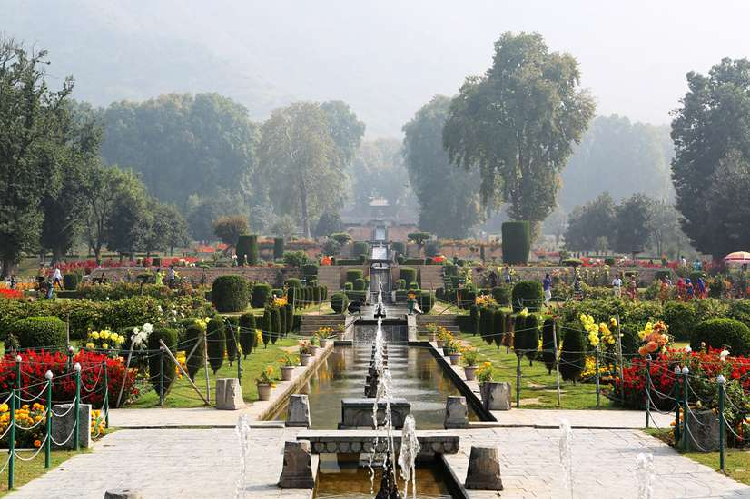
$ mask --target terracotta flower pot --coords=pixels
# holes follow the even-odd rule
[[[434,333],[430,333],[429,336],[429,342],[434,343],[432,342],[436,342],[436,334]]]
[[[300,357],[300,365],[303,366],[308,366],[310,362],[311,355],[309,354],[301,354]]]
[[[321,348],[325,348],[328,346],[329,340],[327,337],[326,339],[322,339],[320,340],[320,344]]]
[[[270,384],[257,384],[257,387],[260,401],[268,401],[270,398],[271,392],[271,388],[272,388]]]
[[[451,353],[449,354],[450,364],[453,365],[458,365],[461,357],[461,354],[457,353]]]
[[[436,341],[438,348],[443,348],[444,344],[443,340],[439,339]]]
[[[281,370],[282,381],[291,381],[294,368],[293,366],[283,366],[282,365]]]
[[[467,381],[471,381],[475,380],[476,376],[476,371],[478,370],[478,366],[474,365],[472,366],[465,366],[464,371],[465,369],[465,377]]]

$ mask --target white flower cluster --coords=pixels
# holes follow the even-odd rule
[[[135,327],[133,329],[133,333],[131,337],[133,348],[137,348],[142,349],[146,347],[147,341],[149,336],[153,331],[153,325],[150,323],[144,323],[141,328]]]

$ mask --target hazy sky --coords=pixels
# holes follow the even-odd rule
[[[587,0],[510,2],[411,1],[230,1],[134,0],[113,2],[102,0],[36,1],[0,0],[4,18],[0,27],[6,33],[48,48],[56,74],[75,73],[78,97],[103,105],[120,98],[140,99],[171,91],[217,91],[242,101],[259,118],[272,107],[296,99],[341,99],[348,102],[368,126],[368,136],[400,135],[400,128],[434,93],[454,94],[466,75],[481,73],[490,65],[493,43],[502,31],[539,31],[553,50],[570,52],[580,61],[583,85],[591,90],[597,101],[599,114],[619,113],[632,119],[657,124],[669,123],[669,112],[685,92],[685,73],[691,70],[705,72],[723,57],[749,57],[751,6],[750,0],[723,0],[719,2],[666,0],[609,2]]]

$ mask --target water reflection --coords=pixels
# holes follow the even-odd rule
[[[394,396],[407,399],[411,405],[411,412],[417,421],[417,429],[442,429],[447,396],[460,395],[459,391],[431,354],[426,349],[404,345],[389,344],[389,366],[392,376]],[[349,347],[336,346],[329,357],[311,378],[309,383],[302,392],[309,395],[312,429],[336,429],[341,417],[340,399],[348,397],[362,398],[365,379],[368,368],[371,348],[369,344]],[[276,419],[285,419],[287,407],[283,407]],[[470,407],[470,420],[477,421],[478,417]]]

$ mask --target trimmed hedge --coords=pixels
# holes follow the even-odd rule
[[[503,223],[501,228],[502,236],[502,254],[504,263],[513,265],[520,264],[526,264],[528,261],[530,247],[529,221],[508,221]]]
[[[272,344],[276,343],[281,335],[282,331],[281,317],[281,313],[278,307],[270,307],[271,329],[271,335],[270,340]]]
[[[476,304],[472,304],[469,309],[469,332],[474,335],[477,335],[479,332],[479,309]]]
[[[354,283],[357,279],[362,279],[363,277],[363,271],[360,269],[348,269],[346,272],[346,282]]]
[[[168,390],[175,378],[175,365],[168,353],[152,355],[149,358],[149,374],[152,386],[158,395],[160,395]],[[158,350],[160,347],[160,339],[169,348],[173,355],[176,353],[177,339],[178,335],[176,329],[155,329],[149,336],[147,341],[149,350]]]
[[[418,298],[419,302],[419,307],[422,311],[423,314],[428,314],[435,304],[435,297],[432,292],[427,291],[423,291]]]
[[[512,289],[510,285],[506,284],[494,287],[491,291],[491,294],[498,304],[502,306],[508,306],[511,301],[511,293]]]
[[[364,303],[366,299],[367,293],[366,291],[345,291],[346,294],[350,301],[359,301],[360,303]]]
[[[400,241],[396,241],[391,243],[391,248],[393,252],[399,255],[402,255],[406,253],[406,247],[405,243]]]
[[[13,332],[18,341],[20,349],[45,347],[45,349],[50,349],[65,346],[66,340],[66,324],[60,319],[56,317],[42,316],[44,317],[31,317],[16,321],[13,326]]]
[[[542,329],[542,359],[546,366],[549,374],[550,374],[555,366],[556,357],[558,350],[554,340],[555,333],[554,335],[555,322],[553,318],[549,318],[544,321]]]
[[[533,360],[537,358],[539,343],[539,317],[535,314],[529,314],[526,319],[525,324],[525,336],[526,340],[525,342],[527,351],[526,355],[531,365]]]
[[[521,315],[517,315],[514,319],[514,330],[513,347],[517,356],[522,356],[526,348],[526,341],[525,332],[526,318]]]
[[[251,235],[240,235],[236,247],[236,252],[239,264],[243,264],[243,258],[244,256],[249,265],[257,265],[259,260],[258,237],[255,233]]]
[[[359,278],[354,281],[353,285],[353,289],[356,291],[360,291],[365,290],[365,280],[361,278]]]
[[[494,311],[493,329],[493,333],[492,339],[496,346],[500,347],[503,343],[506,326],[506,313],[501,309],[499,308]]]
[[[264,348],[266,348],[271,338],[272,321],[269,307],[265,308],[259,324],[258,323],[258,328],[262,330],[262,341],[264,345]]]
[[[313,280],[317,278],[318,274],[318,265],[312,264],[305,264],[301,266],[302,275],[305,276],[307,282],[309,283]]]
[[[186,367],[189,377],[193,380],[195,379],[195,375],[204,364],[204,350],[202,346],[203,338],[203,328],[194,322],[186,327],[185,332],[186,344],[187,342],[186,354],[190,354],[191,350],[193,351],[192,355],[186,361]],[[199,345],[193,350],[195,344]]]
[[[403,280],[407,283],[418,282],[417,269],[410,267],[400,267],[399,272],[399,280]]]
[[[292,288],[300,288],[302,287],[302,283],[300,279],[294,278],[290,278],[286,280],[285,279],[284,283],[287,287]]]
[[[271,285],[267,283],[258,283],[253,286],[252,291],[251,304],[253,308],[263,308],[268,302],[270,298],[272,289]]]
[[[247,306],[249,301],[250,295],[248,283],[242,276],[234,275],[225,275],[217,277],[213,282],[211,294],[213,306],[221,313],[230,312],[239,312],[244,310]]]
[[[513,311],[517,312],[527,307],[530,312],[536,312],[540,310],[543,302],[543,291],[542,284],[537,281],[520,281],[513,287],[511,296]]]
[[[79,282],[79,279],[77,274],[73,272],[68,272],[63,277],[63,287],[65,290],[72,291],[76,290]]]
[[[701,343],[705,343],[714,348],[720,348],[727,347],[732,356],[749,356],[749,341],[750,337],[748,325],[734,319],[722,318],[716,318],[703,321],[696,325],[691,336],[691,348],[698,351],[701,347]]]
[[[218,316],[211,319],[207,325],[207,336],[206,334],[207,344],[208,360],[214,374],[222,367],[225,349],[225,324],[221,317]]]

